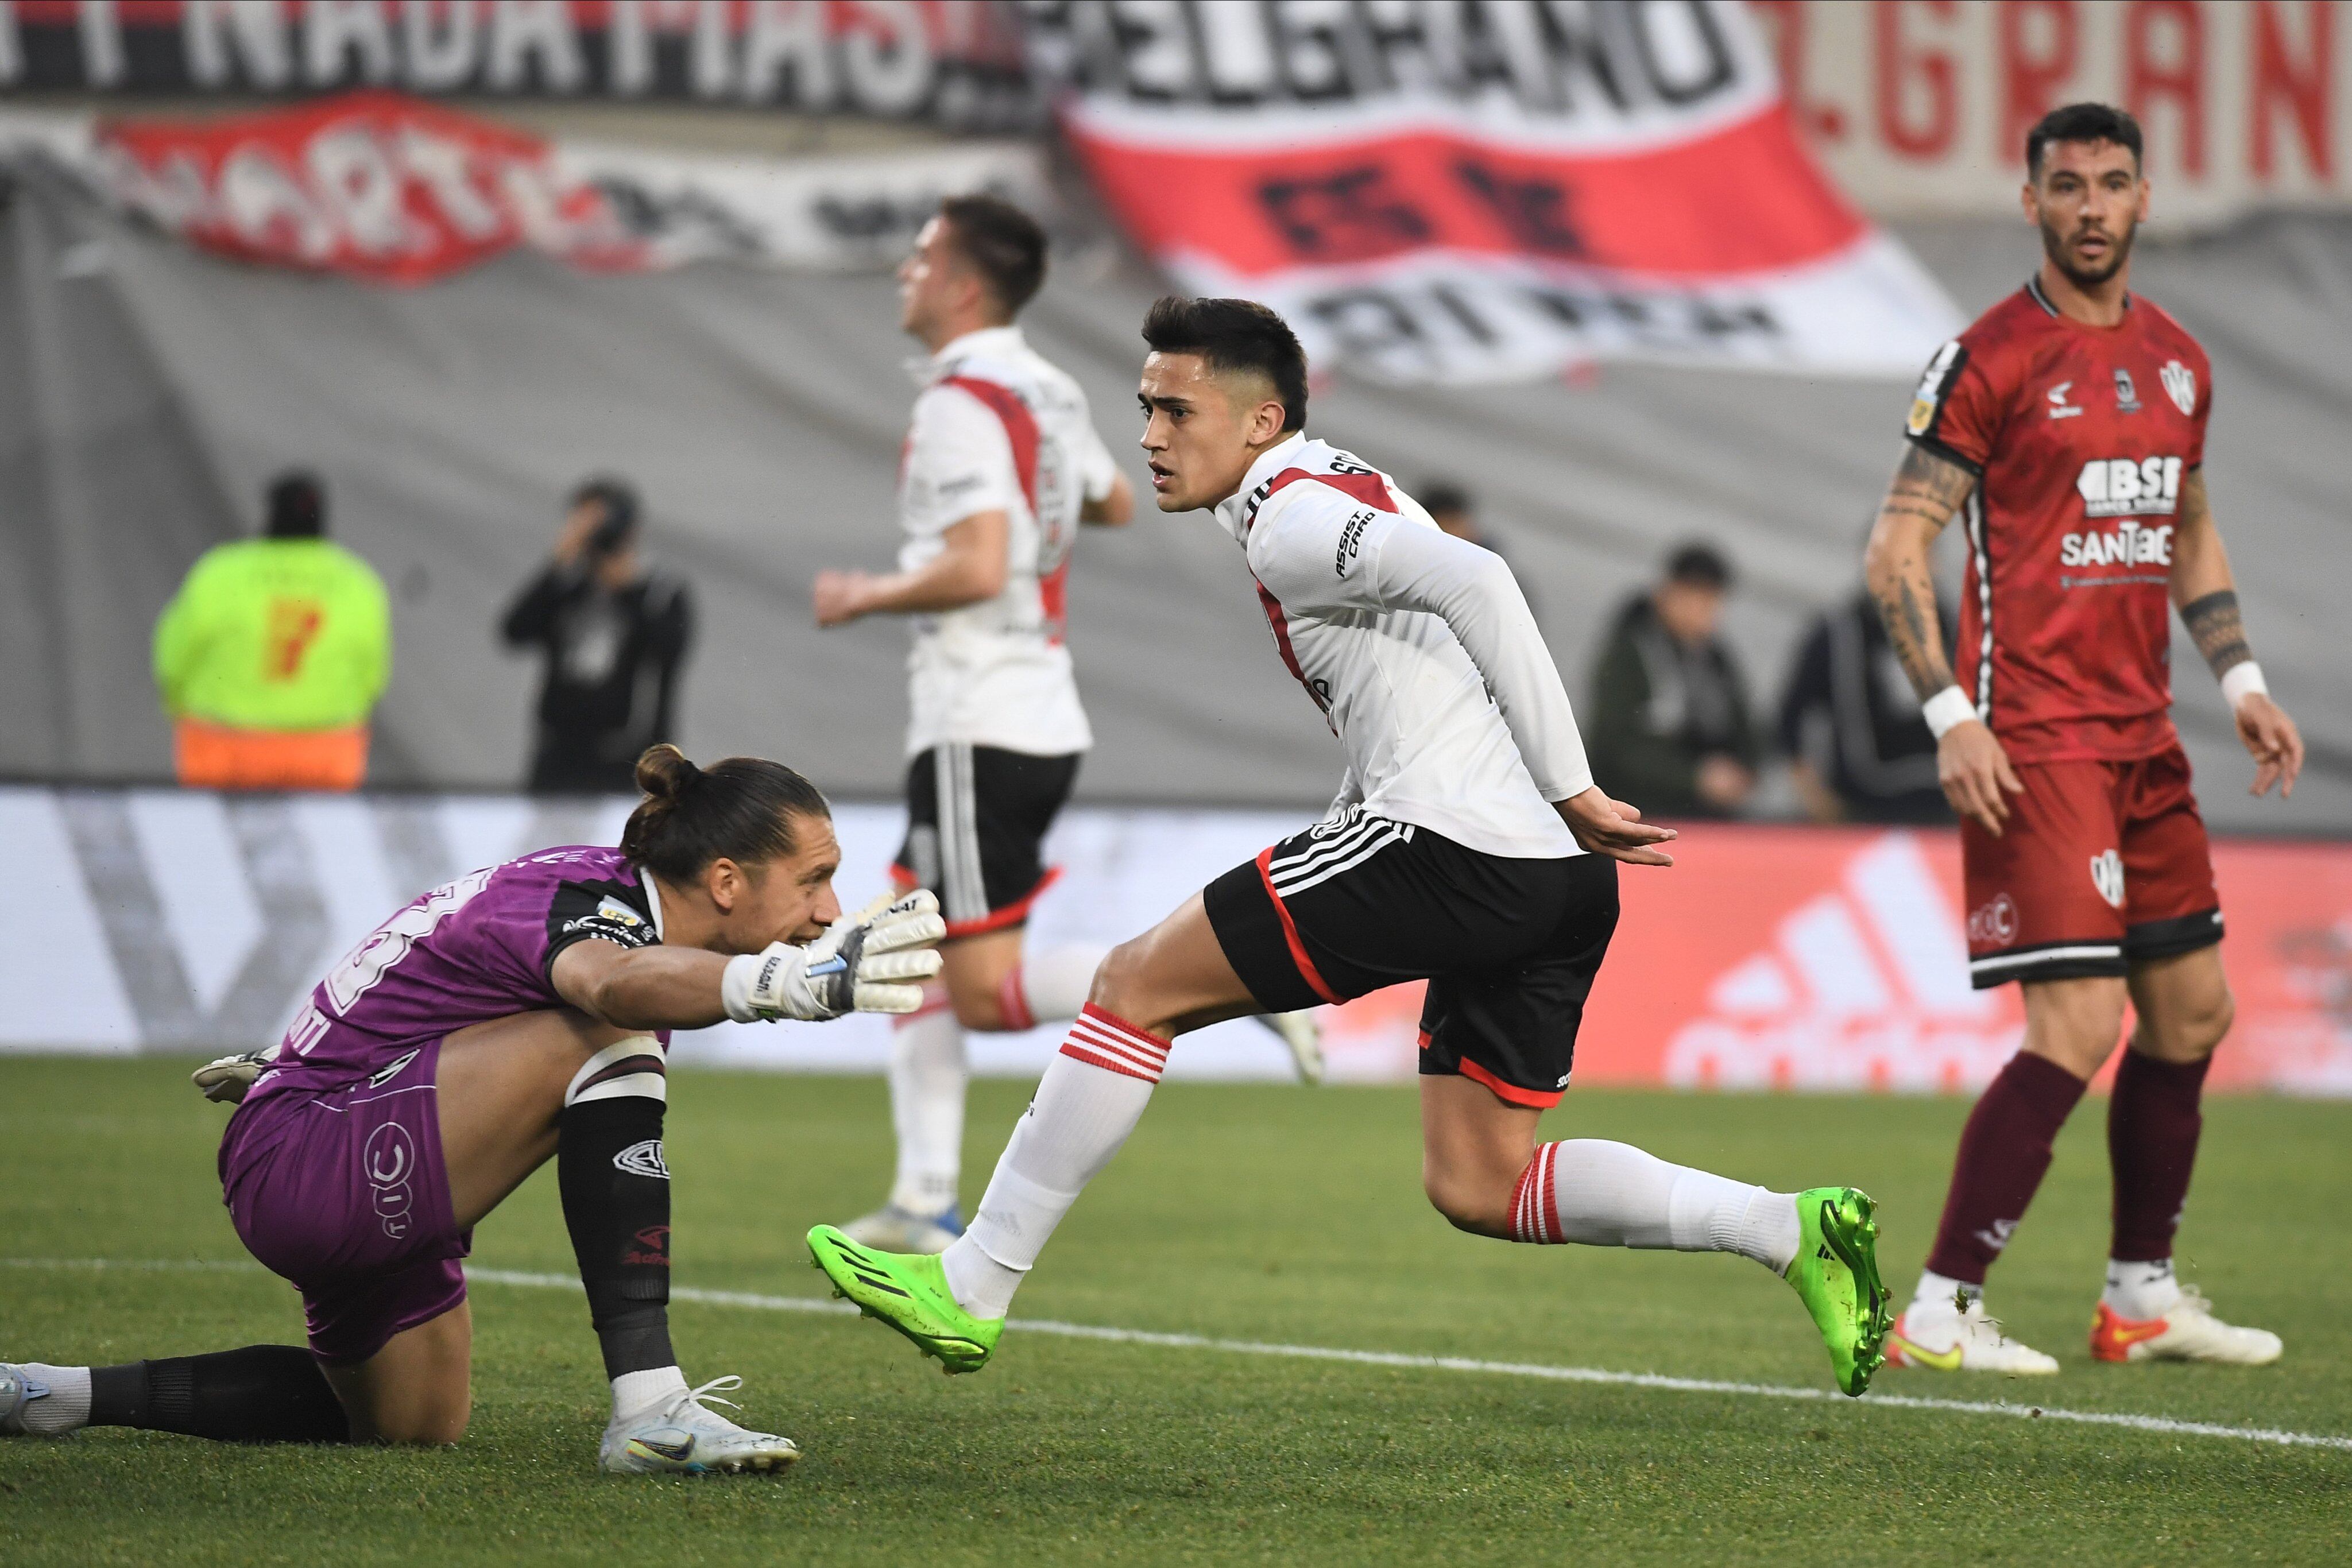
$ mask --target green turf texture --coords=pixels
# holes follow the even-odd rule
[[[782,1479],[606,1480],[592,1468],[606,1398],[583,1301],[566,1292],[477,1286],[476,1417],[464,1444],[444,1451],[244,1449],[112,1430],[58,1442],[0,1441],[0,1558],[11,1563],[727,1563],[1874,1562],[2341,1562],[2352,1555],[2352,1453],[1836,1403],[1794,1403],[1009,1335],[985,1372],[950,1380],[874,1323],[688,1303],[672,1312],[688,1376],[744,1375],[748,1419],[794,1437],[808,1457]],[[1421,1200],[1412,1090],[1171,1084],[1050,1247],[1015,1315],[1292,1343],[1828,1386],[1828,1367],[1800,1304],[1781,1282],[1738,1259],[1507,1245],[1454,1234]],[[2106,1239],[2103,1102],[2087,1102],[2065,1134],[2051,1179],[1994,1279],[1995,1310],[2065,1371],[2031,1384],[1884,1371],[1879,1388],[2352,1435],[2352,1240],[2341,1218],[2352,1162],[2352,1107],[2245,1099],[2213,1102],[2180,1259],[2228,1316],[2280,1331],[2287,1359],[2270,1370],[2095,1365],[2084,1347]],[[186,1062],[0,1059],[0,1256],[237,1260],[212,1167],[222,1112],[185,1088]],[[680,1283],[779,1294],[820,1294],[798,1240],[809,1224],[860,1212],[882,1196],[891,1158],[881,1082],[677,1071],[668,1134]],[[1878,1196],[1889,1281],[1905,1295],[1929,1239],[1964,1103],[1948,1100],[1708,1097],[1577,1092],[1545,1121],[1546,1135],[1621,1137],[1665,1156],[1782,1187],[1853,1182]],[[300,1340],[291,1288],[258,1273],[0,1270],[0,1357],[102,1362]],[[478,1233],[479,1266],[570,1272],[551,1172],[541,1172]],[[976,1197],[1027,1086],[975,1084],[965,1195]]]

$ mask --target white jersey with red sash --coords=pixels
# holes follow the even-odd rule
[[[1583,852],[1549,803],[1586,790],[1593,783],[1568,697],[1523,597],[1498,557],[1448,536],[1389,477],[1352,455],[1299,434],[1262,455],[1216,517],[1243,547],[1282,661],[1319,709],[1346,752],[1347,773],[1337,808],[1360,803],[1369,815],[1424,827],[1480,852],[1515,858],[1560,858]]]
[[[917,400],[902,460],[898,510],[906,538],[898,557],[901,570],[917,570],[940,554],[945,531],[976,514],[1000,510],[1007,514],[1007,570],[1004,589],[992,599],[919,619],[909,659],[910,717],[907,746],[910,757],[950,741],[1053,757],[1082,752],[1092,743],[1064,638],[1067,561],[1084,503],[1110,494],[1116,465],[1090,423],[1085,395],[1072,379],[1031,350],[1018,328],[1007,325],[961,336],[918,368],[926,386]]]

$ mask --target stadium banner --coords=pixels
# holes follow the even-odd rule
[[[0,839],[12,857],[11,895],[0,905],[0,1051],[216,1052],[275,1040],[320,974],[404,902],[468,869],[555,843],[614,841],[630,802],[501,796],[223,796],[201,791],[0,787]],[[1623,915],[1580,1034],[1575,1082],[1726,1090],[1940,1092],[1979,1089],[2016,1049],[2023,1026],[2016,988],[1969,989],[1956,836],[1952,831],[1717,825],[1686,828],[1675,869],[1622,873]],[[2222,840],[2215,847],[2238,1020],[2215,1066],[2214,1086],[2352,1098],[2352,844]],[[1064,813],[1047,849],[1064,873],[1038,902],[1032,923],[1040,941],[1116,942],[1146,929],[1215,873],[1299,828],[1303,812],[1083,807]],[[831,1025],[722,1026],[677,1037],[678,1060],[803,1071],[880,1071],[889,1057],[887,1021],[858,1016]],[[1324,1012],[1331,1076],[1339,1082],[1402,1082],[1414,1076],[1420,987],[1407,985]],[[1174,1077],[1277,1080],[1288,1073],[1286,1052],[1262,1027],[1238,1020],[1185,1037],[1170,1058]],[[880,891],[904,822],[897,805],[839,805],[842,903],[854,907]],[[975,1068],[997,1075],[1041,1071],[1062,1032],[971,1035]]]
[[[1173,0],[1143,7],[1103,0],[1027,0],[1030,57],[1078,158],[1129,235],[1190,290],[1260,298],[1289,319],[1316,360],[1395,382],[1486,382],[1538,378],[1601,358],[1905,377],[1962,322],[1940,287],[1897,242],[1870,226],[1819,168],[1785,114],[1770,51],[1738,0],[1304,6]]]
[[[101,194],[198,246],[250,262],[338,272],[391,285],[432,282],[522,245],[593,271],[644,271],[715,256],[814,270],[866,270],[894,266],[944,195],[987,191],[1041,208],[1051,202],[1041,152],[1024,141],[976,140],[888,152],[779,159],[656,151],[574,140],[547,141],[499,121],[395,92],[356,91],[255,113],[196,120],[123,119],[0,109],[0,151],[38,149]]]
[[[2150,229],[2207,228],[2263,207],[2352,207],[2352,6],[2342,0],[2031,0],[2003,4],[1990,0],[1756,0],[1796,120],[1809,143],[1849,194],[1877,217],[2017,217],[2025,132],[2049,109],[2086,99],[2122,105],[2139,118],[2147,136],[2146,168],[2153,184]]]
[[[992,0],[0,0],[0,89],[184,95],[307,95],[360,87],[392,87],[416,93],[688,103],[933,120],[962,130],[1024,127],[1035,118],[1012,16]]]

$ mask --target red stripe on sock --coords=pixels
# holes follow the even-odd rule
[[[1060,1049],[1060,1053],[1086,1064],[1153,1083],[1159,1082],[1160,1074],[1097,1054],[1073,1041],[1066,1041]]]
[[[1159,1039],[1089,1002],[1073,1023],[1060,1053],[1087,1064],[1154,1083],[1160,1079],[1171,1041]]]
[[[1564,1242],[1564,1233],[1559,1216],[1556,1176],[1559,1145],[1543,1145],[1543,1168],[1538,1190],[1542,1222],[1541,1239],[1548,1243],[1558,1244]]]

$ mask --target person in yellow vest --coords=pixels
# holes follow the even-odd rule
[[[217,545],[199,559],[156,623],[152,668],[163,707],[173,722],[176,774],[183,786],[233,789],[354,789],[366,775],[370,712],[387,684],[392,661],[388,599],[381,580],[365,560],[325,538],[326,499],[317,476],[295,471],[271,483],[263,537]]]

